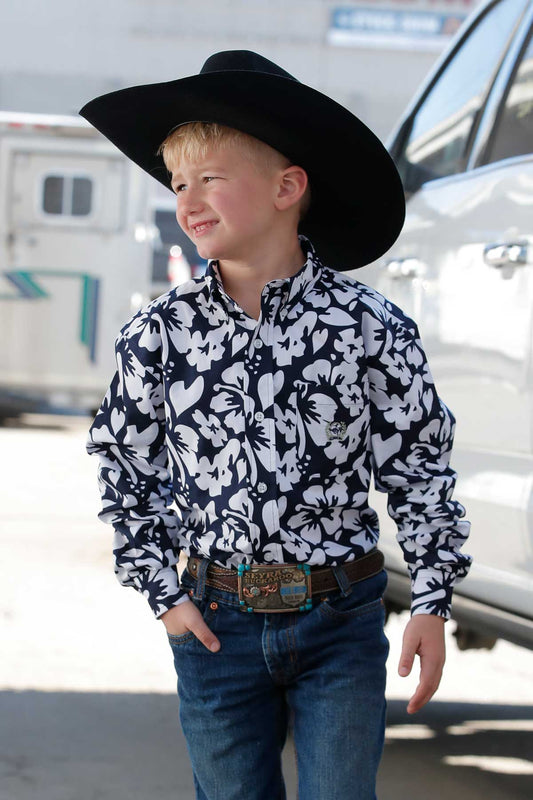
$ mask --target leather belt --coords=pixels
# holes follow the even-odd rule
[[[312,567],[300,564],[250,564],[228,569],[210,563],[206,575],[206,585],[224,591],[238,594],[243,611],[267,612],[272,613],[297,610],[304,611],[311,607],[311,596],[340,589],[333,567]],[[377,574],[383,569],[384,559],[382,552],[376,549],[355,560],[342,564],[342,570],[349,585],[364,580]],[[189,557],[187,564],[188,571],[193,578],[197,577],[202,558]]]

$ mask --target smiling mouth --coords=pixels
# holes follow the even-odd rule
[[[204,233],[216,225],[218,221],[208,221],[200,223],[194,224],[189,226],[195,236],[198,236]]]

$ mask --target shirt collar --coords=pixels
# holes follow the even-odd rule
[[[299,239],[306,260],[299,272],[289,278],[272,280],[267,284],[269,296],[282,295],[281,304],[288,308],[296,305],[315,283],[322,271],[323,267],[310,240],[300,234]],[[234,302],[225,292],[220,275],[218,261],[210,259],[206,272],[206,279],[212,298],[223,304],[230,313],[235,314],[236,310]]]

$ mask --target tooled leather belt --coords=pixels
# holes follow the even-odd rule
[[[300,564],[251,564],[229,569],[210,564],[206,574],[206,585],[224,591],[238,594],[242,611],[268,612],[272,613],[295,610],[305,611],[311,607],[311,596],[340,589],[332,567],[312,567]],[[376,575],[383,569],[384,557],[380,550],[374,549],[367,554],[353,561],[342,564],[342,570],[349,585]],[[186,568],[193,578],[197,577],[202,559],[195,557],[189,557]]]

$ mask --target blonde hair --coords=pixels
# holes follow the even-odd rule
[[[204,158],[211,147],[222,148],[237,144],[245,157],[259,170],[263,172],[269,172],[275,169],[285,169],[293,164],[289,159],[271,146],[252,136],[236,129],[216,123],[195,121],[180,126],[173,130],[162,143],[158,149],[157,154],[161,155],[167,169],[171,172],[179,166],[183,159],[194,162]],[[309,184],[300,202],[300,221],[308,210],[311,199]]]

